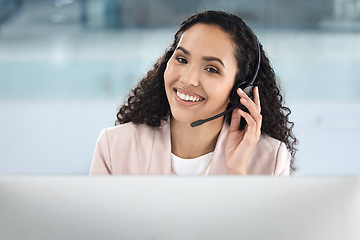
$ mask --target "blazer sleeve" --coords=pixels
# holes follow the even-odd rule
[[[94,153],[93,159],[90,170],[90,175],[103,174],[112,174],[111,158],[109,144],[107,132],[107,130],[106,129],[101,132],[101,133],[97,141]]]
[[[276,158],[276,160],[275,167],[273,176],[289,176],[290,172],[290,165],[291,155],[289,151],[287,149],[285,143],[281,142],[279,146]]]

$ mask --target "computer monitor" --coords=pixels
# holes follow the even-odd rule
[[[204,177],[150,176],[114,176],[110,177],[66,176],[0,176],[0,240],[43,240],[74,239],[78,240],[101,239],[147,239],[152,240],[170,239],[174,240],[195,239],[244,239],[309,240],[316,239],[337,240],[342,239],[351,240],[360,239],[360,179],[355,177],[340,178],[270,177],[209,176]]]

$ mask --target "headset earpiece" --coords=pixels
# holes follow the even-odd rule
[[[240,98],[237,93],[237,89],[240,88],[244,91],[245,94],[249,96],[249,98],[253,99],[253,85],[247,81],[243,81],[238,84],[235,84],[230,94],[230,101],[233,106],[239,105],[240,103]],[[240,105],[240,108],[245,111],[246,111],[246,108],[242,105]]]

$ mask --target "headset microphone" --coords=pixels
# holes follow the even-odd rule
[[[240,98],[237,93],[237,89],[240,88],[252,99],[253,99],[253,84],[258,74],[259,69],[260,67],[261,55],[261,51],[259,41],[255,38],[257,42],[258,54],[258,59],[256,67],[253,75],[250,81],[244,80],[245,81],[240,81],[240,83],[234,85],[233,89],[231,90],[230,97],[230,101],[233,105],[232,107],[221,113],[206,119],[203,119],[195,121],[191,123],[191,127],[196,127],[220,117],[232,111],[237,108],[241,108],[244,111],[248,112],[248,111],[240,102]]]
[[[191,127],[196,127],[201,125],[209,121],[213,120],[222,116],[232,111],[236,108],[240,107],[241,104],[239,102],[239,104],[234,106],[219,114],[209,118],[205,119],[198,120],[191,123]]]

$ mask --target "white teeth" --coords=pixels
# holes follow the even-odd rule
[[[179,93],[177,90],[177,96],[181,99],[185,101],[189,101],[196,102],[200,101],[200,98],[198,97],[187,95],[183,94],[185,93]]]

